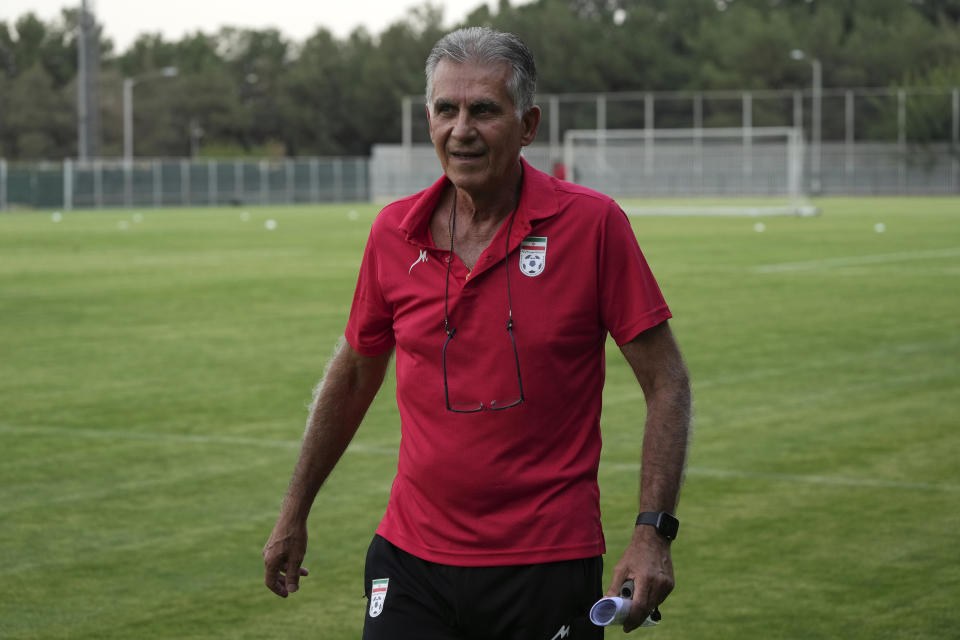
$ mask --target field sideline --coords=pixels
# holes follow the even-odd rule
[[[260,550],[272,526],[295,459],[312,388],[343,329],[364,243],[377,208],[364,203],[323,206],[75,212],[0,212],[0,638],[358,638],[364,609],[362,570],[365,551],[387,500],[399,438],[392,379],[388,379],[350,449],[318,498],[310,520],[309,578],[298,594],[284,601],[265,590]],[[821,199],[817,218],[632,218],[634,228],[676,318],[672,322],[694,378],[696,432],[679,514],[682,524],[674,552],[678,588],[662,608],[664,623],[629,636],[663,638],[953,638],[960,628],[960,562],[956,533],[960,528],[960,198]],[[615,346],[608,342],[601,491],[610,570],[630,537],[636,504],[642,395]]]

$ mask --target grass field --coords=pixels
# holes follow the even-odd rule
[[[0,214],[0,638],[358,638],[364,609],[362,568],[366,546],[387,502],[399,437],[392,381],[388,379],[352,446],[317,501],[310,523],[311,542],[301,592],[284,601],[265,590],[260,550],[272,526],[295,459],[311,390],[345,324],[362,248],[376,207],[348,204],[319,207],[77,212],[54,222],[49,212]],[[678,585],[658,628],[635,631],[636,638],[956,638],[960,632],[960,222],[960,199],[831,199],[818,202],[825,214],[817,218],[764,218],[762,233],[749,218],[634,218],[634,227],[675,315],[673,325],[694,376],[696,433],[679,514],[683,526],[673,551]],[[630,537],[635,509],[643,396],[612,344],[604,416],[605,444],[600,476],[609,570]]]

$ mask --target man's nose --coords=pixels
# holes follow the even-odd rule
[[[476,129],[472,118],[467,110],[462,110],[458,115],[453,127],[452,136],[459,139],[470,139],[476,135]]]

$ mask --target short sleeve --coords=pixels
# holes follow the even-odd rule
[[[657,325],[670,318],[671,314],[658,285],[639,246],[634,232],[625,214],[615,203],[611,202],[602,223],[598,252],[598,271],[601,321],[619,346],[623,345],[644,331]]]
[[[380,355],[394,346],[393,317],[392,307],[384,298],[380,284],[378,261],[375,239],[375,232],[371,231],[364,253],[345,334],[348,343],[359,353],[366,356]]]

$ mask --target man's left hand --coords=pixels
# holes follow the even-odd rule
[[[628,578],[634,580],[634,591],[632,607],[628,618],[624,623],[624,632],[628,633],[640,626],[651,612],[662,603],[674,588],[674,574],[670,551],[670,543],[658,534],[654,528],[642,525],[636,527],[633,538],[618,563],[614,568],[612,582],[606,593],[608,597],[619,596],[621,587]]]

